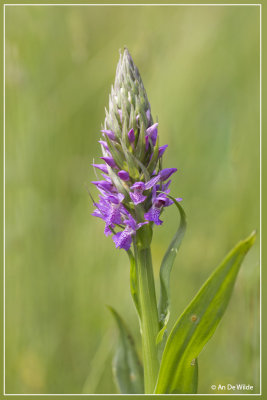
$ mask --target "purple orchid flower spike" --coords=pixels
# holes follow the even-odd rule
[[[164,208],[172,204],[172,201],[166,196],[170,193],[171,175],[178,170],[174,168],[162,168],[163,158],[167,145],[160,146],[156,160],[154,156],[154,148],[158,140],[158,123],[153,123],[151,108],[139,73],[127,49],[126,48],[119,61],[114,85],[111,91],[109,102],[110,110],[106,110],[106,115],[104,127],[101,131],[104,140],[99,140],[103,154],[100,158],[106,163],[92,165],[103,172],[102,176],[103,180],[92,182],[100,192],[99,203],[95,203],[96,209],[93,214],[105,221],[105,235],[113,234],[113,239],[116,247],[129,250],[136,233],[141,226],[146,225],[152,230],[153,223],[158,226],[162,224],[160,216]],[[135,88],[134,92],[129,88]]]

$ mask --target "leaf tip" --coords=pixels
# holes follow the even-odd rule
[[[257,230],[253,230],[251,234],[243,241],[244,246],[245,244],[246,252],[253,246],[253,245],[256,239],[257,232],[255,231]]]

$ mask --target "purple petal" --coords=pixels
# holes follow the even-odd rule
[[[160,214],[161,210],[157,208],[153,207],[152,206],[148,212],[144,214],[144,218],[149,221],[153,222],[157,225],[161,225],[163,222],[163,221],[159,219]]]
[[[113,158],[111,157],[100,157],[100,159],[104,160],[109,166],[113,168],[114,167],[116,167],[116,164]]]
[[[105,236],[110,236],[112,233],[111,228],[110,230],[109,226],[106,225],[104,229],[104,232]]]
[[[143,194],[139,192],[134,192],[136,193],[130,193],[130,196],[134,204],[136,205],[145,201],[147,197],[143,195]]]
[[[158,175],[154,177],[145,184],[145,190],[147,190],[154,186],[160,179],[160,176]]]
[[[97,168],[105,173],[108,173],[107,165],[105,164],[90,164],[94,167]]]
[[[103,219],[104,217],[102,213],[101,213],[99,209],[95,209],[92,214],[91,212],[92,217],[93,216],[95,216]]]
[[[135,184],[131,186],[131,190],[132,188],[134,191],[134,193],[130,193],[130,196],[134,204],[136,205],[140,203],[141,203],[146,200],[146,195],[145,197],[142,193],[145,189],[145,183],[143,182],[136,182]]]
[[[159,151],[158,156],[159,158],[163,156],[161,155],[163,155],[165,151],[168,146],[169,145],[164,145],[159,147]]]
[[[114,204],[119,204],[123,201],[124,197],[124,195],[120,193],[119,193],[116,195],[110,194],[106,196],[106,199],[110,202]]]
[[[118,172],[118,175],[120,178],[121,179],[124,181],[128,181],[130,178],[129,173],[126,171],[122,170]]]
[[[144,225],[148,224],[148,221],[140,223],[138,223],[136,227],[136,231],[137,230]]]
[[[109,148],[107,142],[101,140],[97,141],[107,150],[109,150]]]
[[[106,225],[109,226],[112,224],[121,224],[122,222],[121,214],[120,211],[120,207],[119,207],[115,205],[111,206],[109,214],[105,219]]]
[[[127,251],[128,249],[129,251],[132,241],[132,237],[130,232],[126,229],[125,230],[117,233],[112,238],[115,244],[116,248],[118,248],[118,247]]]
[[[132,143],[135,141],[135,135],[133,127],[128,133],[129,142]]]
[[[134,231],[136,230],[137,226],[137,224],[134,218],[129,214],[127,219],[126,219],[122,222],[129,227]]]
[[[115,140],[116,137],[114,132],[110,130],[101,130],[102,133],[107,134],[105,135],[109,137],[109,139],[114,140]]]
[[[159,173],[160,176],[162,181],[166,180],[167,179],[174,173],[177,171],[177,168],[168,168],[161,170]]]
[[[106,181],[102,180],[104,181],[94,181],[90,182],[92,183],[98,187],[99,188],[104,190],[105,191],[112,192],[116,191],[115,190],[114,186],[110,183]]]
[[[157,138],[157,131],[158,123],[156,123],[154,124],[148,128],[147,128],[146,132],[151,139],[151,140],[153,144],[153,146],[155,146]]]
[[[176,201],[179,202],[183,200],[183,198],[179,197],[181,198],[175,198]]]
[[[132,189],[133,189],[141,191],[145,190],[145,183],[141,182],[135,182],[137,183],[133,183],[135,184],[130,187]]]
[[[104,178],[107,182],[112,183],[112,181],[110,177],[104,173],[100,174],[103,176],[101,177],[105,177]]]
[[[157,187],[158,185],[154,186],[152,188],[152,202],[153,204],[156,198]]]
[[[169,181],[163,184],[162,185],[162,191],[166,193],[168,192],[169,194],[169,190],[168,189],[171,183],[171,180],[169,180]]]
[[[154,206],[159,209],[160,209],[168,203],[167,198],[162,196],[158,196],[155,200],[154,202]]]

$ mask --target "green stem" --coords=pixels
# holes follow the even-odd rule
[[[144,247],[137,240],[137,245],[135,245],[135,255],[137,272],[138,286],[138,292],[141,315],[141,323],[142,345],[144,369],[145,393],[151,395],[154,391],[157,379],[159,364],[157,354],[156,339],[159,329],[157,306],[153,271],[150,247]]]

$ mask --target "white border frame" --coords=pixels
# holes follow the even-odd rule
[[[248,4],[244,3],[228,4],[183,4],[170,4],[155,3],[149,4],[138,4],[126,3],[128,4],[117,3],[111,4],[107,3],[95,4],[85,4],[81,3],[73,4],[62,4],[58,3],[52,4],[32,4],[26,3],[24,4],[3,4],[3,396],[10,396],[66,396],[150,396],[150,394],[66,394],[53,394],[49,393],[45,394],[15,394],[5,393],[5,7],[24,6],[80,6],[90,7],[94,6],[103,7],[108,6],[113,7],[115,6],[120,7],[161,6],[166,7],[189,6],[205,6],[209,7],[220,6],[242,6],[259,7],[260,11],[260,75],[260,145],[260,361],[260,393],[240,393],[236,394],[232,393],[224,393],[190,394],[158,394],[154,396],[262,396],[262,3]]]

